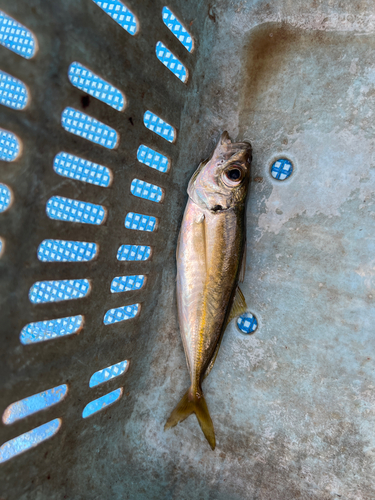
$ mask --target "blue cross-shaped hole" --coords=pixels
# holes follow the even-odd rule
[[[271,173],[272,177],[278,180],[283,181],[290,177],[293,171],[293,165],[291,161],[287,159],[283,158],[280,158],[273,163],[271,167]]]

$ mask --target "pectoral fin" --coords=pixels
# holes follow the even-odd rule
[[[237,287],[231,310],[222,332],[221,336],[217,344],[212,358],[209,364],[205,373],[204,378],[206,378],[212,369],[216,360],[220,347],[223,335],[225,331],[227,326],[232,319],[246,312],[247,308],[246,302],[242,292],[239,287]]]

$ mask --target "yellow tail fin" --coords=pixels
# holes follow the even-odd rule
[[[214,428],[203,393],[202,392],[199,398],[190,388],[182,398],[176,407],[172,412],[168,420],[165,425],[164,430],[173,427],[187,418],[191,413],[195,413],[201,428],[213,451],[216,446]]]

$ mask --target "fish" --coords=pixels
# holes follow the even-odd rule
[[[223,132],[210,158],[201,163],[191,178],[187,189],[188,197],[179,234],[176,253],[177,267],[176,290],[179,327],[190,377],[191,385],[171,414],[165,425],[166,430],[185,420],[190,414],[195,413],[200,426],[211,448],[215,450],[216,442],[213,424],[202,389],[202,383],[213,368],[224,332],[231,319],[245,312],[247,308],[244,297],[238,285],[238,281],[243,281],[245,266],[246,239],[245,208],[250,178],[250,168],[252,156],[252,148],[249,142],[232,142],[227,132]]]

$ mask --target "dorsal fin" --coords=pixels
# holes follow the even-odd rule
[[[232,319],[246,312],[247,308],[246,302],[242,292],[238,286],[237,287],[235,295],[230,313],[224,327],[223,328],[221,336],[216,346],[214,353],[205,373],[204,378],[206,378],[212,369],[216,360],[219,351],[222,338],[227,326]]]
[[[240,288],[237,286],[235,297],[234,296],[232,307],[227,321],[227,325],[234,318],[246,312],[247,308],[246,302],[243,294]]]

